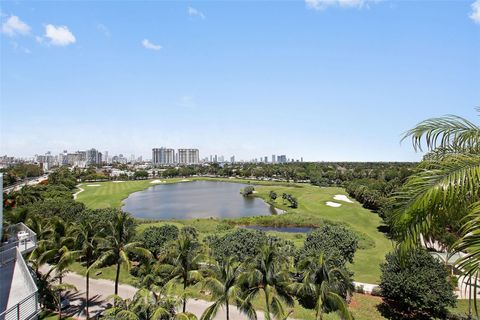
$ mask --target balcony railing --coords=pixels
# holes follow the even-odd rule
[[[18,296],[18,291],[17,293],[18,301],[13,301],[9,308],[0,313],[0,320],[25,320],[36,319],[36,317],[40,311],[38,300],[38,290],[31,274],[22,256],[18,247],[14,247],[6,250],[0,251],[0,269],[3,267],[8,268],[7,264],[15,264],[14,268],[19,268],[14,271],[17,276],[11,279],[12,282],[19,282],[22,287],[22,293],[25,296]],[[8,285],[7,287],[1,286],[0,290],[10,290]]]
[[[0,320],[25,320],[36,319],[36,317],[40,311],[38,301],[38,296],[37,292],[31,294],[20,302],[7,310],[1,313],[0,314]]]
[[[37,242],[37,238],[36,233],[29,229],[24,223],[19,223],[14,225],[7,227],[6,232],[7,241],[0,246],[0,252],[14,247],[18,247],[19,251],[23,254],[31,251],[36,248]]]

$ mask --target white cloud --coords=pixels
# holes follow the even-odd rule
[[[471,8],[472,8],[472,12],[469,17],[476,23],[479,23],[480,25],[480,0],[476,0],[476,1],[472,3]]]
[[[201,19],[205,19],[206,17],[202,12],[192,7],[188,7],[187,11],[189,16],[196,17],[200,17]]]
[[[372,2],[369,0],[305,0],[305,3],[307,7],[308,8],[316,10],[322,10],[332,6],[337,6],[347,8],[360,8],[364,6],[368,2]]]
[[[49,39],[50,39],[50,44],[58,46],[66,46],[68,45],[76,42],[76,39],[74,35],[69,31],[68,27],[64,26],[55,26],[51,24],[47,24],[45,28],[45,34],[44,36]]]
[[[2,32],[12,37],[16,35],[25,35],[29,34],[30,30],[31,29],[29,25],[22,21],[17,16],[11,15],[2,25]]]
[[[142,44],[146,49],[157,50],[157,51],[161,49],[162,47],[151,42],[147,39],[144,39],[142,42]]]

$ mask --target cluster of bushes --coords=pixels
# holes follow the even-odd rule
[[[245,186],[247,187],[243,188],[242,193],[243,196],[249,196],[253,194],[255,190],[253,186]]]
[[[237,260],[242,262],[252,258],[258,255],[260,248],[268,244],[273,244],[280,250],[290,256],[294,254],[294,246],[292,242],[275,237],[266,235],[266,233],[261,231],[245,229],[239,228],[223,236],[213,235],[206,236],[205,242],[214,258],[218,260],[223,260],[229,257],[233,257]]]
[[[297,199],[290,194],[284,193],[283,192],[282,197],[282,198],[285,203],[285,200],[289,202],[290,202],[290,207],[292,208],[296,208],[298,207],[298,203]]]
[[[398,252],[389,253],[386,257],[386,262],[380,266],[382,271],[380,287],[381,293],[384,298],[384,303],[380,308],[383,315],[388,318],[401,319],[409,318],[412,319],[430,319],[434,318],[443,319],[447,318],[449,307],[454,307],[456,303],[456,298],[453,292],[454,287],[444,264],[435,259],[430,253],[423,249],[418,249],[402,257]]]

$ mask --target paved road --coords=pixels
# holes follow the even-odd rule
[[[112,301],[106,301],[106,298],[112,295],[114,291],[114,282],[109,280],[97,279],[90,279],[90,298],[94,301],[90,305],[90,314],[92,315],[105,307],[105,306]],[[74,273],[68,273],[63,279],[63,283],[68,283],[74,285],[78,291],[69,295],[71,304],[78,307],[71,309],[75,312],[74,316],[84,319],[84,314],[85,290],[86,286],[84,277]],[[203,300],[189,299],[187,303],[187,311],[193,313],[199,318],[204,311],[211,303]],[[132,298],[138,289],[134,286],[120,284],[119,287],[119,295],[123,298]],[[230,320],[245,320],[249,318],[241,314],[234,306],[230,306]],[[225,319],[224,311],[221,310],[214,319],[218,320]],[[257,316],[258,320],[264,320],[265,318],[263,312],[257,312]],[[41,271],[47,271],[43,267]]]
[[[10,193],[12,191],[17,191],[26,185],[32,186],[37,184],[44,180],[48,179],[48,174],[46,174],[44,175],[39,177],[33,178],[28,178],[25,182],[25,180],[18,183],[12,186],[6,187],[5,187],[3,191],[6,193]]]

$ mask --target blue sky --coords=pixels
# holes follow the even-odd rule
[[[425,118],[452,113],[480,122],[474,108],[480,105],[480,1],[377,1],[355,0],[310,0],[304,1],[153,1],[1,2],[0,77],[1,131],[0,154],[23,156],[95,147],[112,155],[116,153],[150,156],[152,147],[198,147],[202,157],[217,153],[245,159],[274,154],[286,154],[290,157],[328,161],[343,160],[354,161],[381,160],[412,161],[420,159],[408,143],[399,144],[401,133]]]

